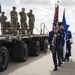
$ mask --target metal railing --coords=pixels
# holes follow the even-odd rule
[[[45,23],[41,23],[40,28],[40,34],[47,34],[45,33],[47,29],[48,33],[49,31],[47,27],[46,27]]]

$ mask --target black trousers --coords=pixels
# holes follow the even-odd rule
[[[66,45],[67,44],[66,46],[67,50],[65,58],[68,60],[69,60],[69,56],[71,55],[71,46],[70,41],[67,41]]]
[[[53,63],[54,63],[54,67],[57,68],[57,60],[56,51],[52,53]]]
[[[60,65],[62,61],[62,49],[61,48],[57,48],[57,52],[58,60],[58,64]]]

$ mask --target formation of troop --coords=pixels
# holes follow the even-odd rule
[[[33,35],[33,31],[34,27],[35,17],[33,13],[33,10],[31,8],[30,10],[26,15],[25,8],[24,9],[23,7],[21,12],[19,12],[20,18],[21,27],[21,31],[23,36],[26,35],[25,31],[28,27],[29,29],[29,31],[31,35]],[[11,24],[11,31],[13,35],[16,35],[17,33],[18,19],[18,14],[16,10],[16,7],[12,7],[12,11],[10,12]],[[0,17],[1,27],[1,31],[3,35],[5,34],[4,31],[4,23],[7,19],[6,15],[5,17],[5,12],[2,12],[1,16]],[[27,25],[27,15],[29,19],[29,25]]]
[[[69,61],[69,57],[71,56],[71,48],[72,40],[71,42],[72,36],[71,31],[68,30],[68,38],[69,36],[68,40],[65,39],[66,35],[66,32],[64,28],[63,27],[63,23],[62,22],[58,22],[58,24],[57,26],[54,22],[53,24],[54,28],[53,30],[49,32],[49,36],[48,40],[50,45],[50,51],[51,49],[53,59],[54,67],[53,71],[57,71],[59,69],[57,68],[61,66],[61,63],[62,65],[64,61]],[[69,26],[70,25],[67,25],[67,30]],[[63,47],[67,46],[66,47],[66,48]],[[66,44],[66,45],[65,46],[65,44]],[[65,49],[66,49],[66,50],[65,51]]]

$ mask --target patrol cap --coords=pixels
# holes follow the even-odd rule
[[[22,8],[22,10],[25,10],[25,8]]]
[[[34,10],[30,9],[31,12]]]
[[[62,22],[58,22],[58,26],[62,26],[63,23]]]
[[[13,5],[13,9],[16,9],[15,5],[14,7]]]

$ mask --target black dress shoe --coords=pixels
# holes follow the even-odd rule
[[[65,57],[63,61],[66,62],[66,58]]]
[[[69,61],[69,59],[66,60]]]
[[[59,68],[54,68],[53,71],[57,71],[58,69]]]
[[[63,64],[62,61],[61,64]]]
[[[58,64],[58,67],[62,65],[60,64]]]

